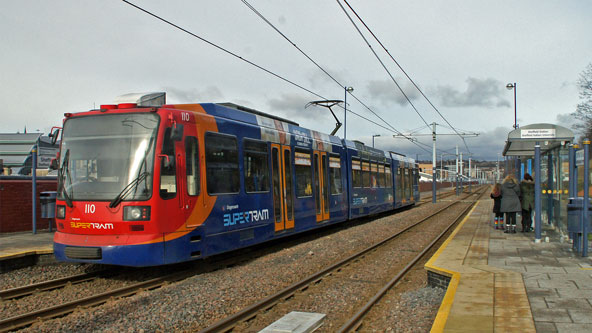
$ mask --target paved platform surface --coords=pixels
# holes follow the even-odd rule
[[[557,233],[547,226],[543,230],[543,239],[549,236],[549,243],[534,243],[534,233],[505,234],[500,230],[492,229],[491,218],[492,199],[481,200],[426,265],[426,269],[450,277],[450,284],[432,328],[433,332],[592,332],[592,260],[571,251],[571,244],[562,241]]]
[[[41,231],[36,234],[32,234],[31,232],[11,233],[0,234],[0,261],[35,254],[48,254],[53,253],[53,238],[54,232],[45,231]]]

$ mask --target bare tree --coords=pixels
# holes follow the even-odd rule
[[[580,92],[579,90],[580,103],[576,106],[576,111],[571,114],[575,119],[580,120],[575,124],[573,125],[573,129],[579,132],[583,135],[582,138],[587,138],[592,139],[592,64],[591,62],[581,74],[577,82]]]

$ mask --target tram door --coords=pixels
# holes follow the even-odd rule
[[[292,177],[292,171],[291,148],[288,146],[281,146],[277,144],[271,144],[272,173],[273,189],[275,231],[278,232],[288,229],[294,228],[294,199]]]
[[[314,151],[314,177],[315,194],[316,216],[316,222],[324,221],[329,219],[329,194],[328,167],[328,158],[326,152]]]

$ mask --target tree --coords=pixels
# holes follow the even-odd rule
[[[581,74],[577,82],[579,90],[580,103],[576,106],[576,111],[571,114],[573,117],[580,121],[573,125],[573,129],[580,132],[583,136],[582,138],[587,138],[592,139],[592,64],[591,62]]]

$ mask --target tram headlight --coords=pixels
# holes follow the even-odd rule
[[[123,212],[123,220],[126,221],[145,221],[150,220],[150,206],[125,206]]]
[[[56,212],[56,218],[60,219],[64,219],[66,214],[66,210],[64,205],[57,205]]]

